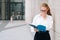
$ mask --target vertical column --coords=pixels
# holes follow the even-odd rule
[[[55,32],[56,30],[55,35],[55,40],[60,40],[60,0],[55,0],[54,4],[55,3],[56,14],[55,12],[55,21],[56,19],[55,26]]]
[[[5,2],[4,4],[5,0],[2,0],[2,20],[6,19],[5,18]]]
[[[25,0],[25,19],[26,23],[30,23],[32,19],[32,13],[33,15],[32,10],[32,0]]]

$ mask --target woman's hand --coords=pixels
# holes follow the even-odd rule
[[[40,31],[38,29],[34,28],[34,31],[36,32]]]

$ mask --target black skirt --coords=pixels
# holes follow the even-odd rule
[[[40,31],[41,32],[36,32],[35,37],[34,35],[34,40],[51,40],[50,36],[49,31],[44,32]]]

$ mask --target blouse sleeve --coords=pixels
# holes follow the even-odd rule
[[[37,19],[36,21],[37,17],[34,17],[32,23],[31,24],[36,26],[37,22],[36,23]]]
[[[37,17],[36,15],[33,19],[32,23],[31,24],[36,26],[36,21]],[[31,27],[31,32],[35,32],[33,27]]]
[[[45,29],[48,30],[52,29],[53,25],[53,17],[50,17],[48,25],[49,26]]]

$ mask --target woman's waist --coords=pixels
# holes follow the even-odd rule
[[[49,33],[49,31],[47,30],[45,31],[39,31],[36,33]]]

